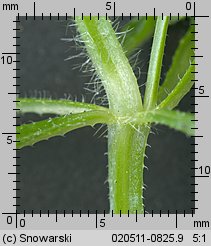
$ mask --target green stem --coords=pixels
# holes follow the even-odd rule
[[[89,17],[82,18],[77,16],[76,22],[79,33],[80,32],[81,38],[86,47],[87,51],[98,74],[105,88],[109,103],[109,107],[115,116],[130,116],[142,110],[143,109],[142,102],[136,78],[117,38],[110,22],[104,17],[92,17],[91,21]],[[143,212],[142,190],[143,182],[143,163],[145,148],[149,130],[145,127],[141,127],[136,130],[131,124],[119,122],[108,127],[108,140],[109,176],[108,174],[109,185],[110,209],[119,214],[119,209],[123,214],[130,210],[130,213]]]
[[[135,130],[132,125],[121,125],[117,125],[109,126],[108,130],[108,146],[109,168],[109,185],[110,191],[109,195],[110,201],[110,209],[115,213],[121,213],[126,214],[128,210],[132,213],[143,213],[144,208],[143,201],[143,178],[144,158],[146,145],[149,132],[149,127],[145,125],[146,126],[137,126]]]

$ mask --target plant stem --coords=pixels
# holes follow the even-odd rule
[[[120,213],[126,214],[128,210],[132,213],[143,213],[144,208],[143,201],[143,174],[144,162],[145,150],[147,142],[149,131],[149,127],[145,125],[145,126],[138,127],[135,129],[130,125],[114,125],[108,127],[108,146],[109,168],[109,187],[110,209],[115,213]]]
[[[77,16],[76,23],[82,40],[85,45],[94,66],[105,88],[109,103],[109,107],[115,116],[119,117],[132,116],[143,109],[141,96],[139,90],[136,78],[117,38],[110,22],[104,17],[92,17],[91,21],[89,17],[82,18]],[[127,213],[130,209],[130,213],[143,212],[142,190],[143,182],[143,163],[146,143],[149,131],[148,126],[143,126],[136,129],[129,123],[122,123],[121,121],[108,126],[108,149],[109,173],[108,177],[109,185],[110,209],[115,213]]]

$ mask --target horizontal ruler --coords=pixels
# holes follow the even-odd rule
[[[15,213],[3,213],[1,216],[1,221],[4,221],[4,229],[10,229],[14,228],[25,229],[73,229],[71,230],[80,229],[129,229],[127,228],[136,229],[193,229],[202,230],[211,228],[211,221],[206,217],[200,217],[193,214],[141,214],[143,215],[137,214],[130,215],[116,214],[115,215],[109,214],[98,214],[97,212],[94,214],[73,214],[75,213],[67,214],[57,214],[59,213],[51,214],[24,214],[26,215]]]
[[[17,15],[28,15],[36,17],[37,16],[50,16],[55,15],[59,17],[60,15],[65,16],[76,16],[81,15],[98,16],[96,15],[113,16],[114,18],[117,16],[123,17],[124,16],[132,16],[136,15],[147,16],[156,16],[160,15],[179,16],[193,16],[194,18],[209,17],[209,15],[205,14],[198,14],[201,6],[198,2],[196,11],[196,2],[192,1],[187,1],[185,2],[180,0],[176,2],[170,3],[168,2],[162,5],[162,1],[158,3],[158,2],[149,1],[144,3],[144,6],[136,6],[137,3],[133,2],[130,6],[125,7],[128,3],[115,1],[105,1],[104,3],[100,2],[93,1],[89,1],[89,3],[85,3],[81,1],[62,1],[64,6],[60,4],[54,2],[47,6],[44,3],[31,0],[23,3],[7,4],[2,4],[2,9],[1,9],[3,13],[14,13]]]

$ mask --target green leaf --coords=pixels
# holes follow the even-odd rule
[[[159,86],[160,76],[162,66],[162,62],[164,51],[166,36],[167,35],[168,23],[169,17],[165,16],[162,21],[162,17],[157,17],[157,18],[155,31],[153,41],[151,53],[147,79],[146,86],[144,101],[144,108],[147,109],[152,109],[156,106],[157,102],[158,86]]]
[[[194,80],[194,73],[192,73],[194,70],[194,66],[192,65],[190,65],[188,69],[182,79],[178,82],[176,86],[166,98],[159,104],[157,108],[159,109],[163,108],[168,109],[172,109],[176,107],[184,96],[189,92],[194,83],[193,78]]]
[[[166,75],[166,77],[162,85],[160,86],[158,94],[158,103],[159,103],[164,100],[177,84],[179,80],[183,77],[189,67],[190,64],[193,60],[192,56],[194,55],[194,52],[192,48],[194,47],[193,42],[190,41],[195,38],[193,33],[192,33],[194,29],[192,26],[191,27],[186,34],[181,40],[172,60],[172,64]]]
[[[138,46],[142,45],[151,37],[152,37],[155,27],[155,23],[154,17],[150,16],[149,16],[146,21],[146,17],[142,16],[139,21],[136,16],[127,24],[123,27],[122,32],[126,32],[126,36],[124,37],[125,36],[122,37],[123,45],[123,49],[126,51],[127,55],[131,54]]]
[[[16,128],[17,136],[17,140],[20,142],[17,142],[17,148],[21,148],[26,146],[30,146],[40,141],[48,139],[55,136],[62,136],[68,132],[82,127],[89,126],[93,126],[98,123],[109,123],[114,119],[112,114],[106,111],[89,111],[81,113],[68,115],[52,118],[45,120],[28,124],[24,124]]]
[[[105,111],[108,110],[107,108],[95,105],[96,104],[91,104],[79,102],[76,102],[68,100],[60,99],[62,100],[41,99],[31,98],[18,98],[18,101],[16,105],[19,110],[20,108],[20,113],[36,113],[41,115],[44,114],[50,114],[63,115],[73,113],[73,114],[78,113],[85,112],[93,110],[101,110]]]
[[[138,125],[142,124],[151,123],[155,123],[165,125],[169,127],[182,132],[190,136],[194,135],[194,118],[192,114],[178,111],[167,110],[161,109],[163,110],[156,110],[144,112],[137,113],[133,119],[127,119],[126,122],[130,121],[132,123],[138,124]]]
[[[95,16],[90,20],[90,16],[84,16],[82,21],[82,17],[76,17],[76,22],[78,30],[80,33],[80,38],[85,45],[88,53],[96,70],[96,71],[102,82],[106,91],[109,103],[109,107],[117,114],[124,114],[130,112],[135,112],[142,108],[142,102],[138,87],[137,80],[120,44],[109,20],[104,17],[99,18]]]

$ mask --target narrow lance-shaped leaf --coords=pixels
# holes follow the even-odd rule
[[[90,111],[76,114],[66,115],[41,121],[28,124],[24,124],[16,128],[17,134],[17,140],[20,142],[17,142],[17,148],[21,148],[26,146],[30,146],[40,141],[48,139],[55,136],[63,135],[68,132],[82,127],[88,126],[92,126],[98,123],[108,123],[113,121],[113,115],[106,111]]]
[[[157,97],[161,70],[165,44],[166,37],[169,17],[166,16],[162,19],[159,15],[157,18],[155,31],[153,41],[151,53],[147,79],[146,86],[144,101],[144,105],[145,109],[151,109],[155,107],[157,103]]]
[[[159,104],[157,108],[159,109],[163,108],[168,109],[172,109],[176,107],[184,96],[189,92],[194,83],[194,73],[192,73],[194,70],[194,66],[192,65],[190,65],[188,69],[182,79],[178,82],[176,86],[166,98]]]
[[[127,119],[126,122],[130,122],[139,125],[139,124],[154,123],[165,125],[169,127],[182,132],[190,136],[194,135],[194,118],[192,114],[190,113],[183,112],[170,110],[166,110],[162,109],[164,110],[156,110],[145,112],[141,112],[136,114],[133,118],[134,119]]]
[[[99,106],[94,104],[90,104],[81,102],[76,102],[62,99],[60,100],[42,99],[30,98],[18,98],[18,101],[16,105],[19,110],[20,108],[20,113],[27,113],[46,114],[50,114],[63,115],[73,113],[73,114],[78,113],[94,110],[104,111],[108,110],[107,108]]]
[[[80,38],[85,45],[88,53],[97,72],[105,88],[106,93],[108,98],[110,108],[117,114],[124,114],[132,111],[135,112],[142,108],[142,102],[138,87],[137,80],[129,63],[118,40],[110,22],[104,17],[99,18],[95,16],[90,20],[90,17],[86,16],[82,18],[80,17],[76,17],[76,22],[78,30],[80,33]]]
[[[194,43],[190,40],[194,39],[194,32],[193,34],[194,28],[195,27],[191,26],[187,33],[185,35],[181,40],[177,49],[173,57],[172,64],[166,75],[166,77],[162,85],[160,86],[158,94],[158,103],[159,103],[167,97],[170,92],[171,94],[171,92],[177,84],[180,79],[181,78],[182,78],[188,69],[190,64],[193,60],[192,56],[194,55]]]

